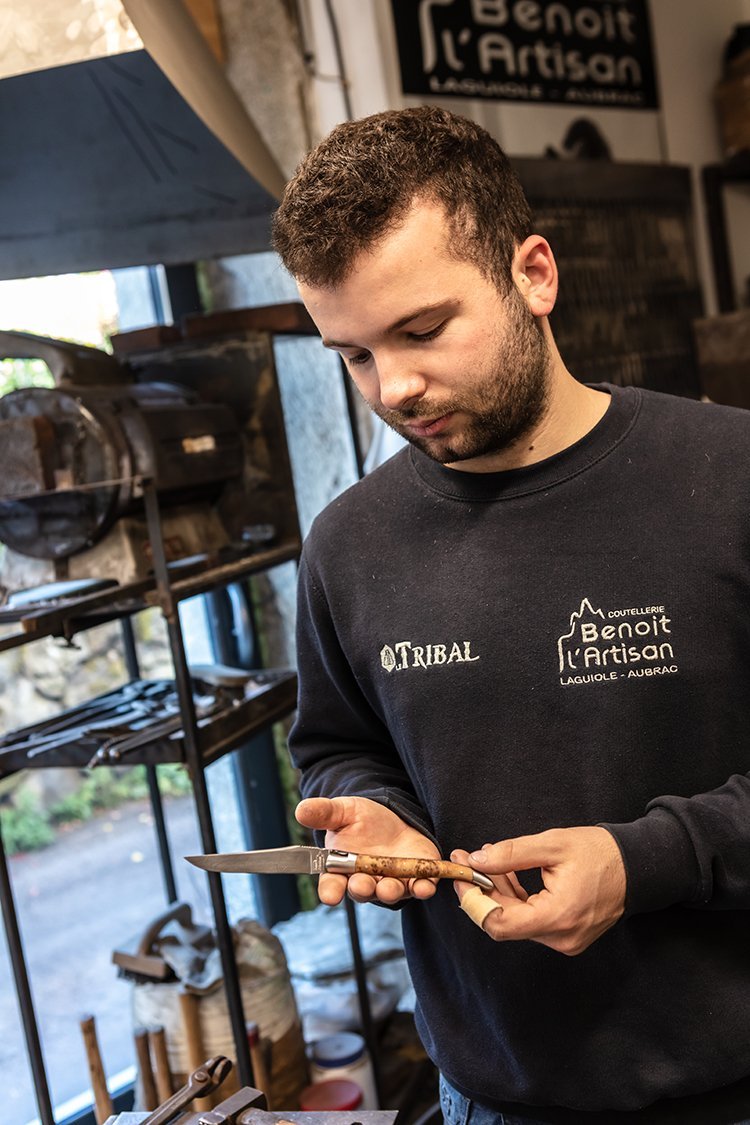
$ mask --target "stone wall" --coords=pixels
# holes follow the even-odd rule
[[[0,653],[0,734],[39,722],[117,687],[128,679],[124,655],[121,624],[114,622],[78,634],[71,644],[51,638],[46,638]],[[173,673],[164,622],[157,610],[148,610],[133,619],[142,677],[147,678],[169,678]],[[24,772],[22,788],[33,793],[42,807],[55,803],[80,784],[80,770],[41,768]],[[19,788],[17,776],[12,782],[0,783],[0,798],[5,790],[12,790],[17,798]]]

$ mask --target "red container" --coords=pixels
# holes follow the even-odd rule
[[[356,1083],[343,1079],[331,1079],[307,1086],[300,1094],[300,1109],[304,1111],[346,1111],[356,1109],[362,1102],[362,1090]]]

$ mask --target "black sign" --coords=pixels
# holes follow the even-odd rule
[[[403,90],[407,94],[462,97],[631,109],[657,109],[658,103],[646,0],[567,0],[561,3],[538,0],[392,0]]]

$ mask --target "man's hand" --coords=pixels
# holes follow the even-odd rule
[[[367,798],[355,797],[311,798],[301,801],[295,812],[296,820],[308,828],[326,831],[325,846],[334,849],[374,855],[386,855],[440,859],[438,850],[430,840],[384,806]],[[410,897],[426,900],[435,893],[435,881],[427,879],[402,880],[390,877],[378,878],[358,872],[352,875],[326,873],[319,876],[318,893],[320,901],[332,906],[341,901],[347,891],[355,901],[375,901],[391,905]]]
[[[538,834],[485,845],[479,852],[454,851],[450,857],[456,862],[465,863],[493,878],[497,889],[488,895],[503,908],[487,914],[482,927],[494,941],[531,939],[570,956],[583,952],[621,917],[624,907],[626,884],[625,870],[618,846],[609,832],[601,827],[577,827],[565,829],[555,829]],[[533,868],[540,868],[544,889],[524,900],[506,895],[499,875]],[[456,882],[454,886],[460,901],[470,889],[470,883]]]

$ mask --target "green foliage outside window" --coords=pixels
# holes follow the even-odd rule
[[[6,804],[0,808],[0,822],[4,846],[8,854],[36,850],[54,842],[56,827],[87,820],[101,811],[147,797],[148,789],[144,765],[121,769],[99,769],[86,772],[81,784],[75,791],[47,808],[42,807],[30,791],[19,786],[14,793],[6,795]],[[187,772],[181,764],[167,763],[158,768],[159,789],[164,798],[183,796],[192,791]]]
[[[28,387],[54,387],[54,379],[48,366],[43,360],[35,359],[25,359],[5,358],[0,361],[0,396],[15,390]]]

